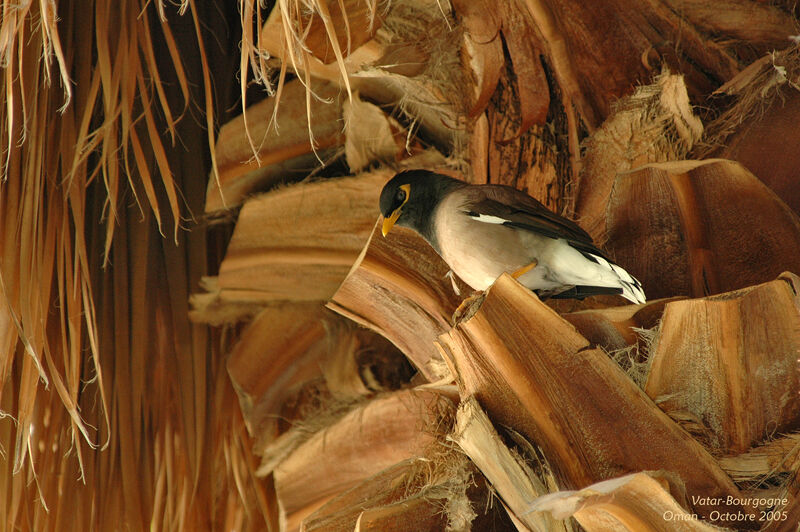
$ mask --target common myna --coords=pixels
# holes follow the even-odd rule
[[[447,176],[424,170],[408,170],[397,174],[383,188],[380,199],[380,210],[383,217],[382,233],[385,237],[395,224],[411,228],[425,238],[450,267],[454,273],[475,290],[485,290],[504,272],[512,274],[520,283],[544,297],[581,299],[588,296],[602,294],[618,294],[635,303],[646,302],[641,283],[619,266],[611,262],[594,244],[590,236],[575,223],[550,211],[530,196],[511,187],[499,185],[470,185]]]

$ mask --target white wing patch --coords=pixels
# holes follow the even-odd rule
[[[588,254],[602,267],[614,273],[619,280],[620,286],[623,290],[622,296],[635,303],[644,303],[646,299],[641,283],[620,266],[616,265],[597,255],[590,253]]]
[[[622,280],[629,283],[633,283],[635,282],[631,275],[627,271],[620,267],[612,263],[611,266],[613,270],[620,278]]]
[[[611,267],[607,260],[604,259],[604,258],[594,254],[590,253],[589,253],[598,263],[608,269],[611,269]]]
[[[474,220],[479,221],[484,223],[497,224],[503,224],[509,221],[505,219],[500,217],[485,214],[481,214],[472,212],[468,212],[467,215],[471,217]]]

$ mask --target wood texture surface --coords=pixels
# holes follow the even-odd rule
[[[251,199],[243,207],[218,275],[218,288],[230,296],[252,301],[325,301],[333,294],[346,275],[368,238],[377,216],[377,202],[382,186],[394,174],[388,169],[339,180],[322,180],[314,183],[286,187]]]
[[[666,307],[657,341],[651,353],[651,368],[644,391],[666,411],[688,411],[701,420],[714,435],[710,445],[721,454],[741,453],[777,432],[795,429],[800,425],[800,380],[797,361],[800,350],[800,301],[797,296],[800,279],[787,273],[781,279],[739,291],[706,298],[672,302]]]
[[[717,497],[718,506],[695,506],[694,510],[707,517],[715,509],[747,513],[753,510],[724,503],[728,495],[738,497],[740,492],[707,452],[653,403],[601,350],[594,348],[570,325],[509,276],[503,275],[491,288],[477,313],[440,338],[464,396],[475,395],[494,421],[512,427],[542,448],[563,489],[583,488],[595,482],[642,470],[663,469],[675,473],[685,482],[687,494]]]
[[[782,271],[800,271],[800,223],[796,215],[765,185],[738,163],[724,160],[708,160],[651,164],[617,176],[608,209],[608,250],[617,262],[642,282],[650,299],[683,295],[698,297],[733,290],[775,279]]]
[[[327,500],[373,475],[403,460],[425,455],[448,428],[442,421],[454,415],[454,406],[450,401],[433,392],[401,391],[373,400],[349,413],[330,426],[315,434],[280,463],[274,474],[277,497],[283,515],[295,525],[288,526],[289,531],[298,528],[301,521]]]
[[[376,224],[369,241],[347,277],[328,303],[329,308],[386,337],[402,351],[428,380],[435,381],[445,376],[445,368],[435,344],[439,335],[449,330],[452,315],[464,297],[455,294],[451,282],[446,276],[449,268],[421,236],[406,228],[396,227],[385,237],[381,236],[380,224]]]
[[[306,88],[298,79],[285,84],[279,104],[273,96],[248,107],[246,115],[240,115],[222,126],[216,141],[217,177],[212,175],[208,182],[205,211],[213,212],[238,206],[251,194],[292,179],[298,180],[312,171],[318,164],[310,136],[314,138],[314,149],[324,155],[328,148],[342,145],[345,140],[342,125],[342,103],[337,86],[324,82],[315,82],[310,86],[318,97],[310,100],[310,119],[306,106]]]

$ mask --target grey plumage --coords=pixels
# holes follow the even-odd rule
[[[621,267],[610,261],[603,251],[595,246],[590,236],[575,223],[550,211],[530,196],[513,188],[499,185],[470,185],[443,175],[423,170],[413,170],[399,173],[385,185],[381,195],[380,210],[385,219],[384,234],[394,223],[414,229],[427,240],[460,278],[476,290],[485,290],[502,272],[512,273],[534,262],[536,266],[518,277],[520,283],[544,297],[566,297],[579,298],[599,294],[619,294],[635,303],[643,303],[645,299],[641,284]]]

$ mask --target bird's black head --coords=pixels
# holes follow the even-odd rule
[[[430,240],[432,228],[432,214],[441,199],[449,190],[463,183],[453,178],[425,170],[407,170],[397,174],[385,185],[382,191],[379,204],[381,213],[384,218],[382,232],[385,237],[395,224],[411,228]]]

